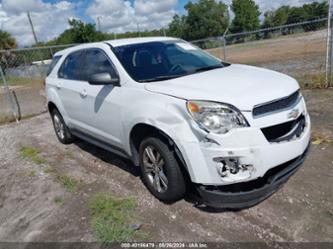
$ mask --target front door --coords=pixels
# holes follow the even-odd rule
[[[83,90],[85,94],[81,108],[83,112],[82,117],[84,122],[89,129],[88,132],[96,138],[115,146],[123,148],[123,143],[121,137],[122,132],[121,117],[122,106],[120,106],[123,88],[121,87],[110,85],[90,85],[88,82],[91,75],[99,73],[110,73],[112,77],[118,77],[113,65],[108,55],[100,48],[92,48],[90,49],[86,49],[85,54],[85,58],[83,68],[85,85]]]

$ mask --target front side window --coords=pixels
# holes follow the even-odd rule
[[[107,55],[102,51],[98,49],[87,49],[85,55],[85,61],[83,70],[84,72],[84,77],[83,77],[85,81],[89,81],[90,76],[94,74],[103,73],[110,73],[111,77],[117,77],[117,75],[111,62]]]
[[[121,46],[113,48],[115,54],[129,75],[135,80],[139,82],[150,82],[163,80],[185,76],[191,74],[223,67],[226,66],[222,62],[198,48],[193,46],[190,44],[180,40],[176,41],[154,42],[130,45]]]
[[[81,66],[83,57],[84,51],[77,51],[68,55],[59,70],[58,75],[61,78],[72,80],[82,80],[82,70]]]

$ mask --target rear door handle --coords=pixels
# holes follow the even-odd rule
[[[57,89],[61,89],[61,85],[62,87],[61,83],[58,83],[56,86]]]
[[[80,94],[81,97],[83,98],[87,97],[87,93],[86,89],[83,89]]]

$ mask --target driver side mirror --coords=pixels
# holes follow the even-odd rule
[[[120,86],[120,79],[117,77],[112,77],[110,73],[98,73],[90,76],[89,80],[89,84],[94,85],[109,85]]]

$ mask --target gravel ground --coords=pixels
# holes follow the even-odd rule
[[[90,228],[91,219],[87,205],[89,198],[98,192],[106,192],[118,197],[134,197],[138,204],[136,211],[142,225],[141,230],[147,234],[150,241],[208,241],[212,242],[233,241],[241,242],[250,241],[269,241],[333,242],[333,207],[332,203],[333,151],[332,137],[333,123],[333,90],[304,91],[313,120],[315,140],[321,139],[321,143],[313,146],[308,159],[304,165],[290,180],[286,185],[270,198],[255,207],[237,212],[223,212],[196,208],[191,201],[183,200],[171,205],[163,204],[150,195],[141,182],[138,172],[129,162],[96,147],[80,141],[68,146],[62,145],[57,141],[48,115],[43,114],[20,123],[0,126],[0,241],[94,241],[95,239]],[[57,179],[54,172],[69,175],[81,181],[79,189],[73,192],[68,191]],[[37,148],[45,161],[39,164],[20,157],[20,149],[25,146]],[[61,199],[61,204],[55,202],[56,198]]]

